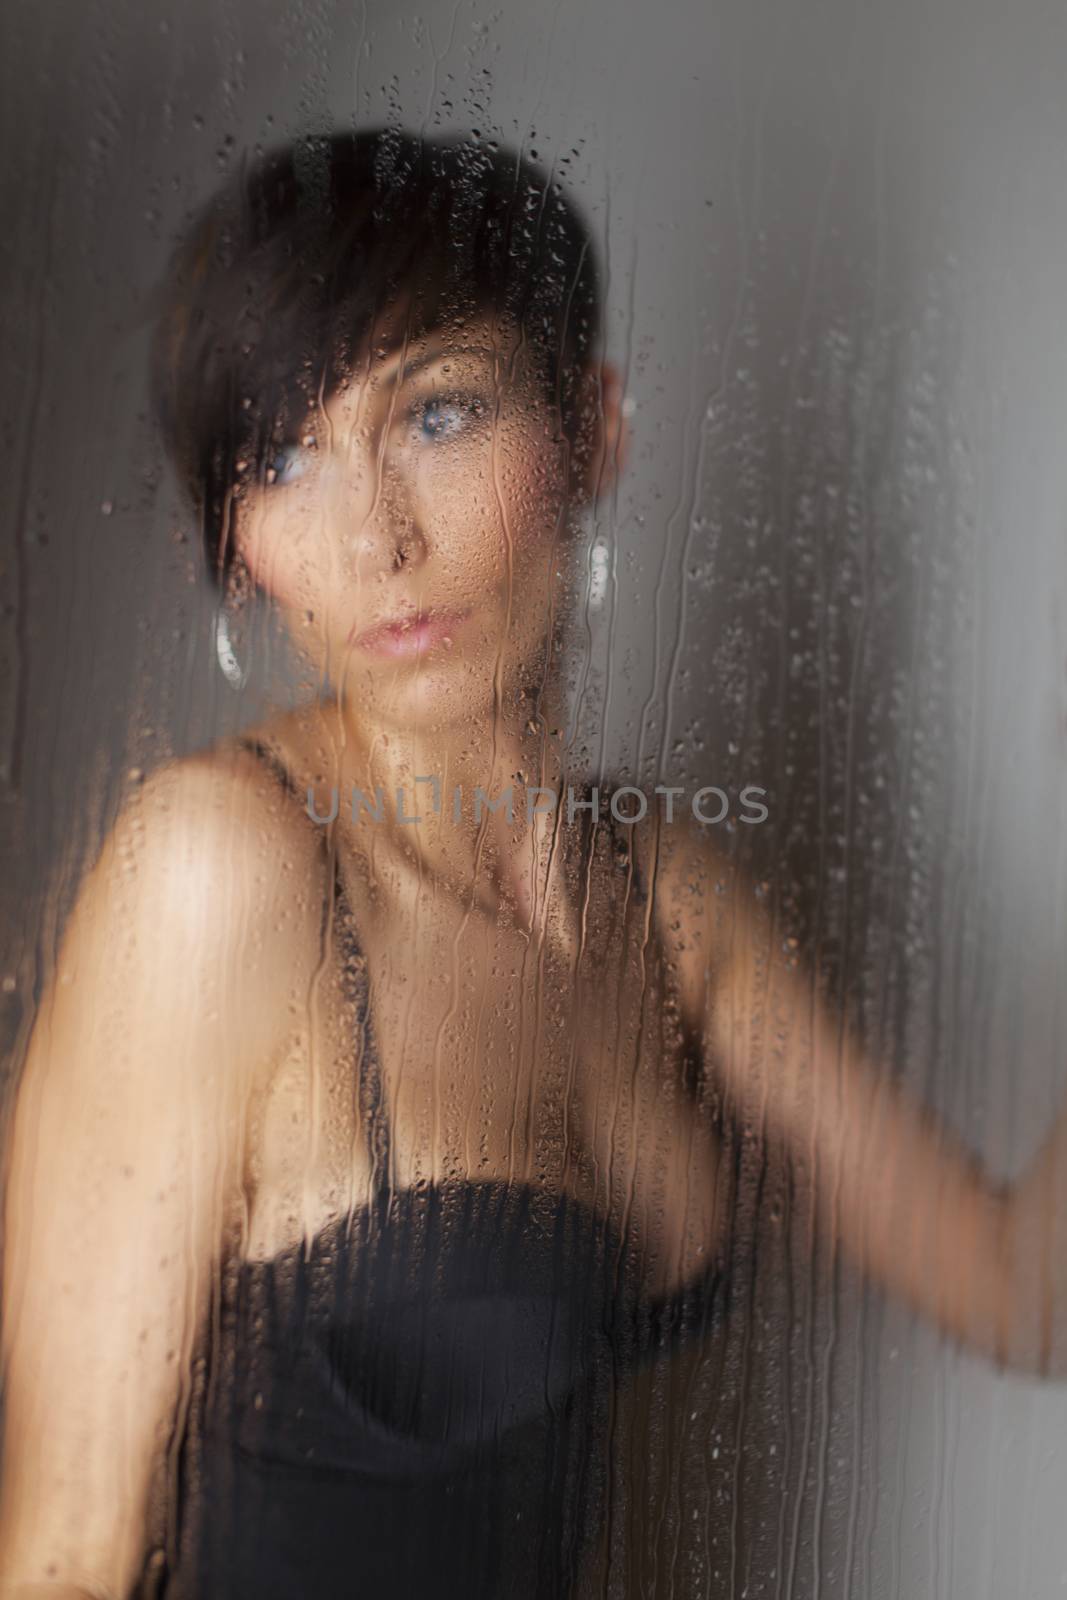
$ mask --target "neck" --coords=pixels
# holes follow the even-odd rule
[[[333,698],[322,705],[338,755],[336,777],[341,827],[348,828],[354,791],[358,791],[352,827],[366,827],[374,815],[375,847],[391,846],[425,872],[468,885],[487,875],[500,888],[512,885],[529,854],[530,836],[552,821],[548,797],[535,795],[535,789],[549,790],[565,808],[568,776],[562,743],[563,715],[562,685],[554,683],[537,696],[511,693],[495,713],[489,707],[481,723],[469,717],[450,725],[398,725],[370,718],[354,699]]]

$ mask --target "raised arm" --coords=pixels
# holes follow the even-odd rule
[[[252,759],[207,756],[154,775],[126,810],[81,890],[36,1020],[9,1140],[3,1297],[5,1424],[0,1510],[0,1596],[125,1596],[142,1560],[148,1490],[180,1423],[190,1358],[225,1230],[239,1198],[244,1113],[256,1075],[292,1021],[287,1002],[305,998],[310,975],[298,959],[310,906],[306,879],[298,896],[280,863],[293,860],[292,824],[258,798],[263,773],[248,770]]]
[[[1043,1155],[1021,1182],[1010,1185],[993,1182],[972,1152],[909,1091],[894,1081],[887,1065],[867,1059],[841,1014],[829,1009],[799,951],[794,954],[747,882],[700,842],[660,843],[657,905],[661,935],[672,952],[684,1010],[704,1039],[708,1063],[744,1117],[780,1143],[812,1181],[822,1221],[850,1255],[882,1285],[936,1322],[944,1331],[1001,1364],[1040,1374],[1067,1374],[1067,1118],[1062,1118]]]

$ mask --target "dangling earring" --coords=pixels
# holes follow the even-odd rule
[[[224,607],[221,603],[216,613],[215,626],[215,644],[218,664],[227,681],[234,690],[239,690],[247,683],[248,669],[240,664],[235,653],[230,633],[230,618]]]
[[[590,611],[599,611],[603,606],[607,597],[611,574],[611,554],[609,544],[599,535],[592,544],[589,554],[589,573],[587,593],[587,606]]]
[[[230,630],[231,618],[244,604],[250,588],[249,575],[242,563],[235,562],[228,587],[229,593],[219,604],[215,619],[215,645],[217,661],[226,680],[235,691],[245,687],[250,671],[247,665],[242,666],[236,654]]]
[[[587,594],[587,607],[590,612],[600,611],[606,603],[612,575],[612,553],[610,543],[601,535],[596,535],[589,553],[589,572]],[[621,417],[627,420],[635,413],[637,403],[633,396],[625,395],[620,402]]]

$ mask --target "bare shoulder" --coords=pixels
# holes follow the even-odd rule
[[[688,807],[678,806],[669,814],[663,807],[657,812],[650,807],[638,823],[624,830],[632,839],[631,851],[636,870],[661,908],[720,924],[736,912],[738,901],[746,898],[749,880],[741,859],[737,831],[695,821]]]
[[[674,970],[683,1005],[694,1024],[703,1026],[718,994],[730,983],[737,963],[766,948],[767,914],[763,889],[745,865],[744,836],[733,829],[701,823],[679,807],[670,821],[663,813],[647,816],[632,831],[635,862],[650,895],[656,937],[667,963]]]
[[[180,1033],[186,1061],[217,1059],[219,1051],[259,1061],[275,1049],[286,1017],[305,994],[317,961],[325,892],[325,856],[311,824],[261,760],[231,740],[164,764],[130,787],[92,868],[84,878],[64,932],[51,989],[41,1008],[39,1030],[62,1028],[72,1041],[98,1035],[103,1017],[113,1018],[112,1035],[166,1042],[168,1029]],[[145,1061],[170,1061],[173,1050],[144,1048]]]
[[[87,882],[113,895],[120,894],[128,906],[151,900],[156,915],[165,919],[193,916],[215,924],[271,890],[281,877],[303,884],[315,869],[314,839],[291,800],[271,780],[269,772],[252,752],[231,741],[164,764],[129,789]]]

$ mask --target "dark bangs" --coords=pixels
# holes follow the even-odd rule
[[[155,404],[166,442],[201,519],[209,573],[221,579],[230,561],[229,520],[234,499],[263,466],[272,446],[299,431],[312,407],[335,390],[386,327],[415,339],[435,328],[457,329],[486,313],[523,334],[566,433],[575,433],[580,383],[598,342],[600,315],[598,277],[591,238],[560,186],[533,164],[476,139],[437,140],[377,129],[310,139],[270,152],[210,202],[175,253],[157,333],[154,362]]]

